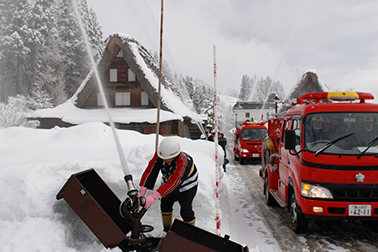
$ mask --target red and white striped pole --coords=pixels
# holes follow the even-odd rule
[[[213,102],[214,111],[213,116],[214,126],[215,136],[214,134],[215,154],[215,164],[216,186],[215,191],[216,197],[215,201],[216,215],[216,231],[217,235],[220,235],[220,219],[219,198],[219,188],[220,172],[219,167],[218,146],[218,130],[217,109],[217,100],[216,79],[217,75],[216,56],[216,49],[215,45],[213,45],[214,65],[214,104]]]

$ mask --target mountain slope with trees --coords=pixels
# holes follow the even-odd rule
[[[7,101],[8,97],[17,95],[32,96],[42,90],[51,95],[53,105],[57,105],[63,102],[75,92],[79,84],[84,80],[90,69],[90,63],[79,27],[77,18],[74,14],[71,1],[57,0],[48,1],[40,0],[29,1],[25,0],[3,0],[0,5],[0,49],[0,85],[1,101]],[[86,0],[78,0],[78,6],[92,46],[92,52],[96,60],[100,58],[103,47],[102,29],[98,22],[94,11],[88,9]]]

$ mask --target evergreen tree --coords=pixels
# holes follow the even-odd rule
[[[3,85],[2,92],[9,91],[12,95],[25,92],[23,85],[23,73],[22,69],[25,61],[26,55],[30,52],[30,48],[26,46],[21,29],[25,24],[23,17],[25,13],[24,6],[27,0],[6,0],[0,4],[2,4],[1,13],[2,14],[0,32],[0,41],[1,65],[2,87]],[[2,97],[7,98],[7,94],[3,94]]]
[[[28,61],[24,63],[30,64],[25,68],[30,69],[31,79],[31,83],[27,83],[29,86],[26,87],[27,90],[31,89],[32,91],[37,89],[36,85],[37,76],[40,71],[41,64],[40,57],[40,52],[44,50],[44,46],[47,38],[47,34],[50,26],[50,23],[53,18],[51,9],[51,5],[46,1],[42,0],[36,0],[32,1],[28,1],[24,6],[25,13],[23,19],[24,24],[21,29],[26,46],[30,49],[30,53],[28,56]]]
[[[32,93],[37,89],[42,89],[54,95],[53,99],[55,104],[63,102],[76,91],[78,87],[87,75],[91,68],[82,35],[78,26],[77,17],[73,14],[72,1],[56,0],[3,0],[0,4],[0,13],[3,17],[0,21],[0,82],[1,100],[5,101],[8,96]],[[93,9],[88,10],[86,0],[78,0],[78,4],[92,48],[92,53],[97,61],[103,49],[102,32]]]
[[[239,99],[243,101],[246,101],[248,98],[251,91],[250,81],[250,77],[246,76],[248,75],[243,75],[242,78],[241,82],[241,86],[239,95]]]
[[[251,100],[256,101],[262,103],[266,102],[266,100],[268,97],[270,93],[275,93],[282,99],[285,97],[284,92],[283,85],[279,82],[273,82],[273,80],[268,76],[267,75],[266,79],[261,78],[257,81],[256,86],[254,92],[253,99]]]
[[[7,45],[9,38],[5,38],[6,34],[10,34],[11,28],[10,20],[11,20],[13,13],[15,9],[15,4],[13,0],[4,0],[0,2],[0,62],[0,70],[1,68],[0,77],[0,100],[6,101],[6,93],[16,93],[15,91],[13,92],[9,88],[15,85],[12,85],[12,81],[15,81],[15,61],[8,60],[8,63],[6,59],[12,59],[9,55],[13,55],[13,51],[11,47]]]
[[[59,37],[59,33],[57,29],[57,19],[55,22],[54,28],[50,30],[48,36],[48,40],[46,43],[46,49],[41,55],[42,59],[44,63],[41,70],[40,79],[41,84],[39,88],[41,89],[44,88],[52,96],[52,100],[54,104],[61,104],[67,100],[68,96],[65,90],[66,88],[65,76],[67,67],[71,62],[66,53],[65,46],[65,42]]]

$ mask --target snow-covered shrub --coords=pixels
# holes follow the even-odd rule
[[[8,103],[0,103],[0,121],[1,127],[5,127],[6,128],[16,126],[22,126],[26,124],[26,111],[28,107],[26,98],[22,95],[16,95],[18,96],[8,98]]]
[[[16,127],[21,126],[35,128],[39,125],[39,121],[28,121],[26,117],[28,110],[33,110],[52,107],[51,98],[47,93],[38,89],[39,91],[33,92],[33,96],[26,97],[22,95],[18,95],[13,97],[8,97],[8,103],[0,103],[0,128]]]
[[[36,88],[32,93],[31,96],[26,97],[28,106],[28,108],[32,110],[36,110],[46,108],[51,108],[53,107],[52,98],[50,94],[40,88]]]

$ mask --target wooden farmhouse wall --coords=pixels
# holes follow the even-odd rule
[[[106,97],[109,107],[128,107],[151,108],[155,107],[149,98],[147,94],[122,56],[122,50],[110,64],[109,67],[105,69],[105,72],[100,73],[102,76],[102,80]],[[97,86],[89,97],[82,106],[82,108],[90,108],[102,106]]]

